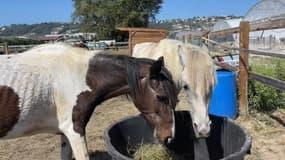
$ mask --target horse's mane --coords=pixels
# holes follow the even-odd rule
[[[114,63],[124,66],[125,65],[126,66],[127,78],[127,82],[130,88],[130,95],[134,97],[139,96],[140,94],[141,89],[139,83],[139,79],[143,78],[141,74],[140,68],[147,65],[150,65],[156,61],[150,59],[144,58],[136,58],[124,55],[118,55],[102,54],[98,54],[93,58],[97,59],[101,59],[101,58],[110,60]],[[160,73],[162,78],[160,82],[163,83],[164,90],[166,95],[164,95],[170,98],[170,99],[171,104],[175,105],[177,101],[176,97],[176,90],[172,90],[175,89],[169,85],[174,85],[173,81],[172,76],[168,70],[164,67],[162,67],[162,69]]]
[[[186,44],[186,48],[187,52],[185,53],[184,60],[185,65],[187,65],[186,71],[186,73],[187,71],[191,78],[190,82],[192,83],[192,87],[201,87],[202,90],[211,89],[216,83],[215,71],[215,67],[212,59],[208,54],[208,50],[191,44]],[[206,93],[208,92],[207,90]]]

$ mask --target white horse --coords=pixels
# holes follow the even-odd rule
[[[71,159],[73,150],[74,157],[78,160],[88,160],[89,158],[85,137],[85,128],[96,106],[102,102],[113,97],[128,94],[137,108],[143,115],[154,130],[155,135],[159,141],[169,143],[174,137],[175,126],[174,111],[177,101],[177,92],[171,76],[164,66],[162,57],[155,61],[148,59],[140,59],[126,56],[101,54],[92,53],[84,49],[74,48],[64,45],[56,44],[39,46],[23,53],[16,55],[0,56],[0,139],[6,139],[13,138],[46,132],[57,134],[61,134],[62,146],[61,155],[62,159]]]
[[[154,59],[158,57],[163,56],[165,61],[166,66],[173,76],[175,82],[180,91],[183,88],[187,95],[187,100],[190,106],[190,111],[193,121],[193,127],[197,138],[202,137],[207,137],[210,131],[210,126],[211,122],[209,119],[208,111],[213,89],[216,84],[216,75],[214,64],[206,49],[195,46],[191,44],[185,44],[177,40],[164,39],[157,43],[147,42],[138,44],[134,46],[132,56],[135,57],[144,57]]]

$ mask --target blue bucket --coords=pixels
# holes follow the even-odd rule
[[[235,118],[237,114],[236,97],[236,76],[235,72],[225,71],[216,71],[217,79],[217,84],[214,89],[210,105],[209,113],[213,115],[224,117]]]

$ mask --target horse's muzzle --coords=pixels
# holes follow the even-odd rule
[[[209,136],[210,134],[210,129],[211,121],[208,121],[210,122],[206,125],[197,125],[195,122],[193,125],[196,138],[204,138]]]

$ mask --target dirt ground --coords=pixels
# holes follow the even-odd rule
[[[250,155],[246,156],[246,160],[285,160],[285,110],[279,110],[269,115],[261,113],[255,113],[251,114],[249,119],[237,119],[236,122],[238,123],[249,131],[252,137],[252,147]]]
[[[236,122],[239,123],[249,131],[253,139],[251,155],[246,156],[246,160],[279,160],[284,159],[285,155],[285,111],[279,111],[270,116],[259,113],[252,115],[249,119],[245,120],[237,119]],[[107,101],[97,107],[87,128],[87,142],[91,159],[102,160],[110,160],[111,158],[106,151],[103,139],[103,132],[110,124],[124,117],[138,114],[138,113],[133,104],[124,97],[118,97]],[[60,159],[60,137],[56,135],[46,134],[41,134],[33,136],[9,140],[0,140],[0,160],[55,160]],[[180,102],[177,109],[185,109],[186,105],[185,96],[182,92],[180,96]]]

